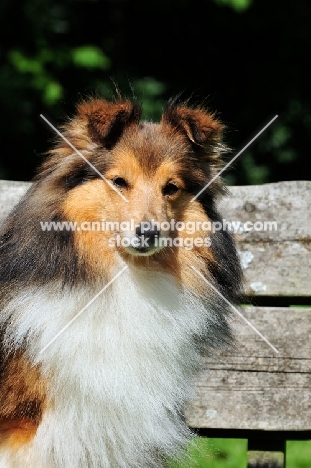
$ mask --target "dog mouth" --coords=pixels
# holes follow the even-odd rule
[[[159,244],[159,236],[147,236],[141,235],[143,236],[135,236],[130,239],[130,244],[127,248],[127,251],[134,255],[141,256],[148,256],[152,255],[160,249]]]
[[[133,255],[140,256],[150,256],[152,255],[160,249],[154,248],[149,248],[143,247],[141,248],[130,248],[126,249]]]
[[[133,235],[129,235],[122,238],[121,243],[121,247],[127,252],[134,256],[150,256],[162,249],[160,238],[160,236],[156,235],[142,235],[138,236]]]

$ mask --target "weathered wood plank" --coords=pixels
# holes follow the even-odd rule
[[[230,193],[219,205],[224,219],[241,223],[236,236],[238,247],[245,272],[245,293],[250,296],[311,296],[311,181],[293,181],[253,186],[229,187]],[[247,231],[244,223],[251,222],[250,227],[256,226],[255,222],[275,222],[276,231],[267,229],[274,226],[266,226],[267,230],[258,230],[252,229]]]
[[[244,241],[238,242],[238,247],[245,276],[245,292],[249,297],[260,296],[300,296],[311,297],[311,241],[302,241],[294,240],[292,241],[270,242],[257,241],[259,242],[248,242]]]
[[[205,357],[206,367],[210,369],[218,369],[243,371],[272,372],[290,372],[311,373],[311,308],[243,307],[239,309],[243,316],[262,333],[273,346],[280,352],[277,354],[240,318],[233,312],[232,324],[236,338],[236,345],[229,350],[225,350],[218,355],[216,359]]]
[[[245,291],[248,296],[311,296],[311,283],[310,279],[311,261],[311,181],[292,181],[256,186],[230,187],[230,195],[221,202],[220,207],[224,218],[231,221],[237,221],[242,223],[236,236],[237,242],[245,272]],[[244,223],[251,222],[251,227],[257,223],[274,222],[277,230],[267,229],[274,226],[266,226],[267,230],[258,230],[252,229],[246,232]]]
[[[214,428],[260,430],[280,430],[284,431],[305,430],[311,430],[311,403],[310,398],[311,378],[310,374],[291,373],[293,374],[254,372],[220,371],[209,372],[208,377],[203,375],[197,382],[198,395],[191,406],[186,412],[186,419],[189,426],[196,428]]]
[[[231,221],[238,220],[243,224],[247,222],[256,223],[256,221],[265,222],[265,221],[277,223],[277,230],[251,230],[247,231],[241,226],[237,237],[240,242],[249,242],[260,241],[271,242],[303,240],[307,241],[311,241],[311,181],[289,181],[284,182],[265,184],[258,186],[239,186],[229,187],[229,194],[220,201],[219,208],[224,218]]]
[[[196,395],[186,412],[187,422],[193,428],[213,428],[292,431],[311,429],[311,346],[310,342],[311,326],[311,309],[243,308],[241,313],[278,349],[279,355],[274,352],[247,324],[236,318],[235,325],[238,342],[233,350],[222,353],[218,359],[205,358],[205,369],[198,378],[196,384]]]

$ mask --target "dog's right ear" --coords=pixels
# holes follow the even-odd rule
[[[92,140],[110,150],[117,142],[121,136],[125,128],[132,124],[137,123],[138,125],[141,115],[141,108],[137,103],[125,100],[110,102],[99,99],[94,99],[80,104],[77,109],[79,117],[87,120],[88,131]]]
[[[185,104],[176,105],[173,99],[168,104],[162,117],[162,122],[164,125],[168,125],[184,133],[191,142],[195,145],[201,146],[214,145],[220,142],[224,128],[224,125],[216,118],[214,114],[208,112],[200,108],[193,108],[189,107]]]

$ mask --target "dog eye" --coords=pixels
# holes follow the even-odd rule
[[[112,181],[115,186],[119,188],[128,188],[129,185],[128,184],[124,178],[119,177],[115,177]]]
[[[169,182],[164,186],[162,191],[163,195],[173,195],[178,192],[179,188],[178,186],[173,183]]]
[[[95,174],[93,170],[89,170],[89,168],[83,168],[83,167],[78,170],[74,171],[67,175],[66,176],[64,180],[65,187],[69,190],[73,189],[74,188],[79,185],[81,185],[90,180],[94,179],[98,177],[96,173]]]

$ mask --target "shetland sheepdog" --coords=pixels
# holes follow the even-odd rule
[[[224,190],[219,177],[212,181],[219,170],[225,146],[222,142],[223,124],[207,110],[172,100],[168,102],[160,123],[141,122],[141,109],[137,102],[119,98],[111,102],[99,99],[86,100],[78,105],[76,115],[63,126],[64,139],[59,138],[38,172],[29,190],[5,221],[0,231],[0,355],[0,468],[140,468],[165,466],[167,457],[175,457],[192,435],[183,416],[184,407],[192,395],[193,379],[201,367],[202,348],[207,352],[232,341],[227,300],[235,305],[239,299],[241,272],[233,240],[228,232],[219,230],[206,232],[206,225],[221,220],[215,203]]]

